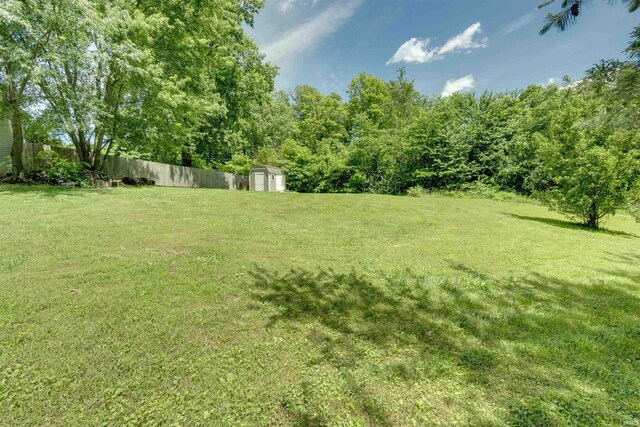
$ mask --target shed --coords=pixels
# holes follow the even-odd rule
[[[257,165],[250,170],[249,183],[250,191],[267,192],[282,192],[286,191],[286,180],[285,175],[282,169],[276,167],[264,165]]]
[[[5,163],[9,162],[9,157],[11,153],[12,143],[12,133],[10,123],[7,119],[3,117],[0,112],[0,163]]]

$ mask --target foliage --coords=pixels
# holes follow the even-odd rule
[[[567,215],[592,228],[598,228],[602,218],[615,212],[626,205],[627,190],[638,178],[638,136],[625,131],[612,128],[599,119],[601,110],[599,100],[588,89],[579,88],[566,90],[556,97],[554,108],[555,113],[550,119],[547,132],[535,134],[538,145],[538,152],[541,162],[536,172],[544,178],[550,185],[539,197],[553,209]]]
[[[336,94],[324,95],[310,86],[299,86],[290,98],[280,95],[274,119],[286,130],[276,139],[288,142],[263,146],[258,152],[262,162],[282,166],[289,175],[288,183],[292,189],[302,192],[343,192],[404,194],[412,187],[419,186],[429,191],[460,191],[501,199],[512,199],[516,193],[527,196],[534,194],[554,209],[591,226],[599,226],[601,219],[628,205],[629,189],[637,182],[640,171],[638,160],[640,132],[640,65],[636,59],[635,42],[628,49],[629,61],[603,61],[587,72],[587,78],[578,82],[567,81],[564,86],[531,86],[522,91],[497,94],[456,94],[446,98],[426,99],[419,96],[401,69],[397,80],[385,82],[371,75],[361,74],[353,80],[348,90],[349,99],[345,104]]]
[[[254,165],[254,163],[248,156],[244,155],[237,155],[239,154],[233,156],[232,160],[226,163],[220,164],[218,165],[217,169],[221,171],[226,172],[243,175],[248,175],[251,169]]]
[[[63,182],[69,182],[84,183],[88,180],[84,172],[86,166],[81,163],[62,157],[53,151],[40,151],[36,157],[36,161],[40,169],[42,170],[41,174],[46,183],[55,184]]]
[[[521,203],[532,203],[532,199],[510,191],[500,190],[494,186],[479,182],[475,182],[462,185],[458,188],[460,189],[437,192],[445,196],[463,198],[475,197],[500,201],[505,201]]]
[[[485,180],[494,182],[503,166],[506,150],[513,138],[514,131],[509,125],[515,103],[513,98],[506,96],[494,96],[486,93],[477,98],[469,94],[457,94],[451,97],[434,100],[409,129],[407,137],[410,141],[410,159],[416,182],[428,188],[454,188],[466,183]]]
[[[637,189],[628,196],[628,204],[627,209],[630,214],[640,223],[640,193]]]
[[[43,55],[47,47],[62,36],[64,26],[73,15],[74,1],[60,0],[39,1],[31,0],[4,0],[0,5],[0,111],[8,112],[11,118],[13,137],[11,154],[13,173],[18,176],[25,172],[22,162],[23,124],[24,110],[32,103],[38,99],[33,92],[33,81],[40,75]]]
[[[53,0],[38,2],[31,0],[8,0],[0,5],[0,32],[1,60],[0,86],[7,109],[17,112],[28,104],[44,106],[43,116],[56,128],[65,132],[65,139],[74,145],[81,160],[97,170],[109,153],[141,153],[154,160],[198,166],[205,159],[210,160],[210,143],[233,145],[231,141],[242,137],[247,119],[269,96],[273,88],[274,68],[263,61],[263,56],[242,27],[253,22],[253,15],[264,3],[260,0],[204,0],[179,2],[151,1],[144,2],[83,0],[79,1]],[[220,132],[207,138],[211,124]],[[29,101],[22,100],[27,92],[34,95]]]
[[[361,73],[357,78],[353,79],[347,91],[349,98],[349,102],[348,107],[351,117],[362,114],[375,125],[382,128],[387,128],[391,126],[390,118],[392,111],[390,89],[386,82],[374,76]]]
[[[565,31],[576,22],[578,18],[582,15],[584,7],[588,4],[590,0],[562,0],[561,6],[562,10],[557,13],[549,13],[547,16],[547,22],[540,31],[541,36],[553,28],[555,28],[559,31]],[[634,12],[640,8],[640,0],[621,0],[623,4],[627,4],[629,12]],[[556,0],[545,0],[541,5],[540,3],[539,8],[544,8],[556,2]],[[606,0],[610,3],[615,3],[616,1]]]
[[[409,197],[422,197],[426,195],[426,192],[424,188],[420,186],[413,186],[406,191],[406,195]]]

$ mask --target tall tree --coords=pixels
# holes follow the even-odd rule
[[[364,73],[360,73],[358,77],[353,79],[347,90],[349,97],[348,109],[351,117],[354,117],[359,114],[363,114],[373,123],[381,128],[386,128],[391,126],[392,122],[390,114],[391,110],[391,96],[389,88],[386,82],[372,75]]]
[[[345,142],[348,136],[347,125],[347,114],[346,107],[339,95],[334,92],[327,96],[308,86],[303,86],[296,89],[294,97],[295,103],[294,109],[298,116],[298,129],[301,143],[316,153],[324,146],[334,147]]]
[[[407,79],[406,69],[404,67],[399,69],[397,78],[388,83],[389,90],[391,101],[391,113],[394,119],[394,126],[399,127],[404,127],[412,122],[423,105],[423,97],[415,88],[414,82]]]
[[[51,113],[67,133],[81,160],[96,170],[114,148],[146,154],[156,160],[190,165],[197,141],[211,118],[224,114],[233,108],[229,100],[246,99],[252,94],[235,89],[228,93],[220,90],[224,82],[233,81],[233,73],[263,62],[244,30],[243,25],[251,23],[253,14],[262,4],[262,0],[205,0],[132,2],[127,0],[87,0],[88,6],[82,15],[77,17],[76,24],[60,43],[51,44],[43,57],[44,68],[38,82]],[[272,84],[273,74],[260,76],[268,94]]]
[[[23,143],[23,128],[22,124],[23,110],[29,102],[30,85],[39,73],[40,59],[48,44],[59,34],[64,22],[68,20],[73,2],[62,0],[39,1],[31,0],[4,0],[0,5],[0,109],[4,110],[10,115],[13,138],[11,157],[14,177],[20,178],[24,172],[22,159]]]

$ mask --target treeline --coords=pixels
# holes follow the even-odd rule
[[[402,70],[395,81],[385,82],[371,75],[362,74],[353,80],[348,90],[349,100],[344,103],[338,94],[324,95],[310,86],[297,87],[292,95],[280,92],[274,96],[268,108],[262,111],[262,118],[254,123],[256,137],[247,151],[235,154],[233,160],[220,166],[243,174],[256,162],[274,164],[286,168],[292,190],[304,192],[357,192],[400,194],[415,186],[431,189],[456,189],[470,183],[480,182],[502,189],[528,194],[553,186],[554,173],[549,169],[558,156],[576,160],[599,147],[618,159],[637,159],[640,140],[637,105],[630,105],[640,99],[640,93],[623,108],[619,94],[630,98],[631,92],[620,86],[621,75],[628,81],[628,72],[638,73],[636,64],[612,61],[602,63],[589,72],[590,79],[561,86],[532,86],[522,91],[497,94],[457,94],[444,98],[425,98],[419,94]],[[622,169],[633,169],[632,162]]]
[[[361,74],[350,83],[347,102],[336,94],[324,95],[310,86],[297,87],[293,94],[278,92],[252,122],[252,136],[246,149],[219,167],[245,174],[254,163],[266,163],[281,166],[287,171],[290,189],[302,192],[333,192],[403,194],[411,189],[458,189],[477,184],[537,197],[550,207],[596,229],[602,218],[624,208],[637,213],[640,181],[640,33],[639,28],[628,51],[629,61],[603,61],[587,71],[585,80],[546,87],[535,85],[521,91],[497,94],[457,94],[443,98],[427,98],[420,95],[401,69],[396,80],[385,82],[374,76]]]

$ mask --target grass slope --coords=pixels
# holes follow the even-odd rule
[[[624,215],[608,222],[609,231],[593,232],[570,225],[540,206],[478,199],[459,199],[433,196],[417,199],[379,196],[274,194],[163,188],[117,189],[110,191],[66,190],[1,186],[0,199],[0,425],[248,425],[339,425],[344,426],[447,425],[638,425],[640,415],[640,226]]]

